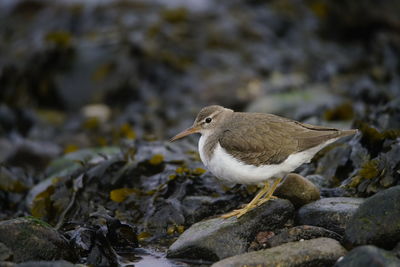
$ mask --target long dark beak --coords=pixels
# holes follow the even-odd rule
[[[176,140],[184,137],[194,133],[198,133],[199,131],[200,130],[196,127],[191,127],[179,133],[172,138],[171,137],[170,142],[172,142],[176,141]]]

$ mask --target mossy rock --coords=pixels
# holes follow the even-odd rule
[[[75,261],[76,257],[67,240],[47,223],[32,217],[22,217],[24,218],[19,218],[0,222],[0,242],[4,243],[13,253],[13,262],[22,262],[36,260],[50,260],[63,259],[71,261]]]

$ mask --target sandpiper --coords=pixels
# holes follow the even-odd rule
[[[171,142],[194,133],[200,133],[201,135],[198,145],[200,157],[203,163],[218,179],[232,183],[247,184],[264,184],[264,186],[249,204],[242,208],[221,216],[226,218],[234,216],[240,217],[249,211],[274,197],[273,193],[283,177],[304,163],[308,163],[319,150],[342,137],[355,134],[358,130],[342,130],[303,123],[271,114],[234,112],[233,110],[216,105],[212,105],[204,108],[200,111],[191,127],[171,138]],[[270,187],[269,180],[272,178],[277,178]]]

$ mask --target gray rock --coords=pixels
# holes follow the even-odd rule
[[[298,210],[296,220],[297,224],[319,226],[335,232],[339,234],[343,235],[347,223],[349,219],[357,209],[361,203],[363,203],[364,199],[360,198],[336,197],[338,198],[325,198],[312,203],[306,205],[302,207]]]
[[[395,247],[392,252],[399,258],[400,258],[400,241]]]
[[[334,239],[338,241],[342,240],[342,236],[332,231],[325,229],[321,227],[305,225],[301,225],[303,226],[298,226],[287,229],[285,229],[278,234],[273,236],[266,241],[266,247],[273,247],[281,245],[285,243],[303,240],[309,240],[321,237],[325,237]]]
[[[357,267],[361,266],[378,267],[396,267],[400,266],[400,260],[392,253],[388,251],[375,247],[375,246],[368,245],[366,246],[361,246],[356,248],[352,250],[335,264],[334,267]]]
[[[345,243],[351,246],[363,245],[368,244],[373,244],[382,248],[391,249],[399,242],[400,238],[400,186],[396,186],[383,191],[382,191],[367,199],[359,208],[350,219],[345,232]]]
[[[13,261],[18,263],[33,260],[49,260],[64,259],[73,261],[75,260],[75,256],[69,245],[67,240],[59,233],[44,222],[36,218],[24,217],[0,222],[0,242],[4,243],[13,253]]]
[[[317,174],[310,174],[312,175],[308,175],[304,177],[311,182],[319,188],[324,188],[329,187],[330,183],[329,179],[321,175]]]
[[[22,263],[15,265],[15,267],[73,267],[77,266],[67,261],[61,260],[57,260],[59,261],[30,261]]]
[[[284,225],[293,215],[294,211],[293,205],[287,200],[279,199],[269,201],[239,218],[233,217],[226,219],[216,218],[200,222],[193,225],[180,236],[177,241],[172,244],[167,253],[167,257],[172,258],[199,259],[210,261],[217,261],[221,259],[246,252],[250,242],[259,231],[273,230],[278,229]]]
[[[13,255],[11,250],[4,244],[0,242],[0,261],[3,261],[12,260]]]
[[[212,267],[247,266],[289,266],[293,267],[298,266],[332,266],[338,258],[346,254],[346,250],[342,247],[338,241],[328,238],[319,238],[315,239],[297,242],[292,242],[268,249],[251,252],[231,257],[220,261],[213,264]]]
[[[7,261],[4,261],[0,262],[0,267],[12,267],[16,266],[16,264],[12,262]]]
[[[320,192],[318,188],[311,182],[300,175],[293,173],[289,173],[273,194],[281,198],[287,199],[293,203],[295,207],[300,207],[304,205],[317,200],[320,199]]]

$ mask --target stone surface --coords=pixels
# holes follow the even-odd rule
[[[289,173],[273,194],[281,198],[287,199],[293,203],[296,207],[300,207],[304,205],[317,200],[320,199],[320,192],[318,188],[311,182],[300,175],[293,173]]]
[[[30,261],[18,264],[14,267],[73,267],[78,266],[64,260],[59,260],[57,261]]]
[[[361,203],[363,203],[364,199],[360,198],[336,197],[338,198],[325,198],[312,203],[306,205],[302,207],[298,210],[296,218],[297,224],[319,226],[335,232],[342,235],[344,232],[347,223],[349,219],[352,215],[357,209]]]
[[[288,200],[276,199],[268,202],[239,218],[233,217],[226,219],[216,218],[200,222],[193,225],[181,235],[175,243],[168,249],[167,257],[172,258],[199,259],[211,261],[216,261],[228,257],[246,252],[250,242],[259,231],[275,230],[281,227],[293,216],[294,208],[292,204]]]
[[[334,239],[340,241],[342,237],[338,234],[332,231],[325,229],[321,227],[314,226],[302,225],[303,226],[298,226],[283,230],[279,233],[275,235],[268,239],[265,243],[266,247],[273,247],[281,245],[285,243],[303,240],[308,240],[317,238],[321,237],[325,237]]]
[[[0,242],[0,261],[3,261],[12,260],[13,255],[10,249],[4,244]]]
[[[334,265],[334,267],[357,267],[361,266],[376,267],[396,267],[400,266],[400,260],[392,253],[388,251],[375,247],[375,246],[368,245],[366,246],[361,246],[356,248],[352,250],[345,256]]]
[[[392,249],[400,240],[400,186],[396,186],[383,191],[382,191],[367,199],[354,214],[349,221],[345,233],[345,243],[350,246],[373,244],[386,249]]]
[[[317,266],[332,266],[338,258],[346,254],[346,250],[335,240],[327,238],[319,238],[298,242],[293,242],[267,249],[243,254],[231,257],[220,261],[213,264],[212,267],[247,266]]]
[[[75,257],[66,239],[55,230],[45,223],[37,219],[28,217],[24,217],[0,222],[0,242],[4,243],[13,253],[13,261],[18,263],[33,260],[47,260],[64,259],[74,261]]]
[[[400,241],[395,247],[392,252],[400,259]]]

